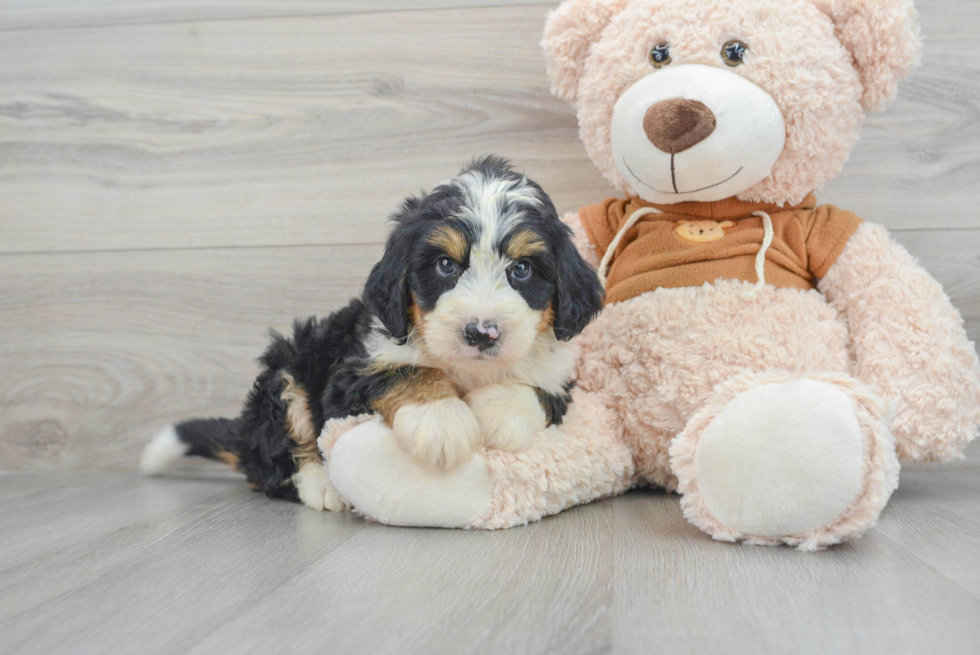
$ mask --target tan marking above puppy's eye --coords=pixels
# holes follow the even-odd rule
[[[507,242],[507,256],[512,260],[516,261],[523,258],[532,256],[546,250],[546,246],[544,242],[537,234],[530,230],[525,229],[513,235]]]
[[[427,238],[427,243],[430,245],[440,249],[456,262],[464,262],[468,249],[468,245],[465,237],[461,231],[455,228],[448,226],[440,226],[433,231]]]
[[[655,68],[660,68],[671,63],[672,59],[670,53],[670,48],[668,44],[663,43],[655,46],[651,51],[649,56],[650,62]]]
[[[744,61],[748,46],[739,40],[731,40],[723,46],[721,54],[726,64],[731,67],[736,67],[741,65]]]

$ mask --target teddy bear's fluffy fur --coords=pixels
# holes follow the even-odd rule
[[[609,306],[580,339],[579,389],[563,426],[540,433],[524,453],[481,452],[457,477],[435,479],[420,471],[396,473],[397,451],[369,462],[357,445],[387,439],[377,422],[363,419],[327,427],[320,442],[334,476],[340,493],[364,514],[389,523],[499,529],[532,521],[572,506],[648,483],[680,492],[686,518],[716,539],[817,549],[859,536],[873,525],[897,485],[900,461],[945,461],[959,456],[980,425],[980,364],[958,313],[939,286],[881,226],[862,222],[828,272],[809,292],[724,279],[699,286],[657,289]],[[718,46],[735,36],[751,38],[753,64],[736,71],[774,97],[786,122],[786,144],[769,177],[738,194],[739,200],[793,205],[837,174],[856,141],[865,111],[881,109],[919,56],[916,16],[909,0],[748,0],[735,4],[713,0],[567,0],[549,17],[544,42],[553,91],[576,105],[584,145],[598,168],[617,187],[631,196],[643,196],[616,171],[609,133],[617,97],[651,72],[647,56],[657,43],[671,42],[673,63],[722,67]],[[586,259],[595,266],[600,260],[576,212],[565,216]],[[431,508],[432,497],[442,498],[445,510]],[[465,488],[469,496],[456,502],[454,494]],[[350,475],[359,466],[370,475]]]

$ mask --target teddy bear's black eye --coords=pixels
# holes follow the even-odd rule
[[[660,68],[672,62],[670,54],[670,49],[668,44],[659,44],[653,48],[650,54],[650,63],[656,68]]]
[[[742,64],[748,47],[742,42],[737,40],[733,40],[728,42],[724,45],[721,53],[724,60],[727,65],[732,67],[736,67]]]

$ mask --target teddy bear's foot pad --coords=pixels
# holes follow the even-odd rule
[[[784,383],[764,385],[739,394],[707,425],[698,442],[695,463],[698,486],[705,506],[715,519],[731,531],[751,535],[774,536],[800,533],[826,525],[845,512],[860,493],[863,485],[861,428],[851,398],[835,386],[813,379],[798,379]]]
[[[341,436],[331,450],[328,475],[340,495],[365,517],[390,525],[421,527],[463,528],[483,518],[490,510],[493,486],[483,458],[477,454],[455,469],[448,471],[432,469],[419,464],[399,447],[392,431],[375,419],[354,428]]]

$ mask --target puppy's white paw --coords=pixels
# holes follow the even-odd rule
[[[536,394],[532,388],[526,385],[490,385],[472,391],[467,395],[465,400],[473,412],[480,426],[486,447],[509,451],[520,451],[528,447],[534,434],[546,428],[547,418]]]
[[[292,479],[302,503],[315,510],[346,511],[350,509],[334,488],[326,474],[322,463],[307,462],[303,464],[297,472],[293,475]]]
[[[351,505],[344,500],[333,486],[328,479],[328,485],[323,489],[324,509],[336,512],[344,512],[351,510]]]
[[[453,469],[467,461],[480,445],[481,439],[480,427],[469,406],[462,399],[451,397],[420,404],[411,404],[401,407],[395,414],[392,428],[399,446],[417,461],[432,468]]]

